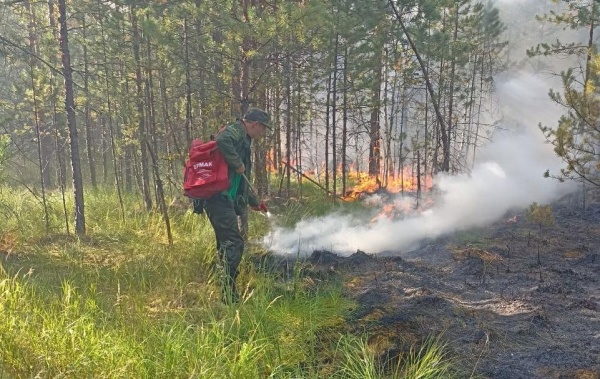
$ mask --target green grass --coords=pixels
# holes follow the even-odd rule
[[[346,319],[354,304],[344,296],[340,277],[334,277],[314,282],[300,269],[288,280],[249,259],[251,254],[265,254],[257,244],[251,245],[242,263],[239,285],[244,294],[240,304],[227,306],[219,301],[220,291],[213,273],[215,251],[214,234],[206,217],[192,214],[190,209],[170,208],[174,245],[168,245],[163,221],[158,212],[145,212],[140,200],[131,195],[125,196],[125,222],[121,215],[116,196],[108,191],[86,192],[87,236],[79,238],[66,233],[61,197],[56,194],[49,195],[50,224],[47,230],[41,202],[29,194],[3,188],[0,192],[0,215],[5,219],[0,228],[0,378],[324,378],[372,378],[402,377],[382,368],[368,347],[367,336],[353,336],[346,331]],[[279,214],[290,222],[313,209],[328,209],[329,204],[298,202],[294,207],[287,204],[273,205]],[[251,215],[250,238],[258,238],[269,227],[269,221],[259,215]]]

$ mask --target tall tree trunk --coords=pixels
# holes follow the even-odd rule
[[[466,117],[465,122],[467,126],[466,129],[466,137],[464,143],[464,166],[469,170],[469,157],[471,145],[471,141],[473,132],[474,107],[476,95],[477,88],[476,87],[476,82],[478,67],[479,55],[475,54],[473,58],[473,64],[471,80],[469,91],[469,96],[468,109],[466,113]],[[481,96],[484,94],[480,94]],[[461,147],[461,151],[463,150]]]
[[[333,73],[332,94],[332,126],[331,124],[332,132],[332,183],[332,200],[335,201],[337,194],[337,129],[336,125],[337,121],[337,93],[338,59],[339,35],[336,31],[335,45],[334,43]]]
[[[474,139],[473,140],[473,152],[472,165],[474,165],[475,161],[479,136],[481,121],[482,108],[483,96],[481,95],[480,94],[478,102],[477,119],[476,123]],[[482,55],[481,60],[481,68],[479,88],[481,94],[483,93],[483,91],[485,80],[485,57],[486,56]]]
[[[178,134],[173,125],[170,114],[170,103],[167,92],[165,73],[166,69],[163,65],[159,73],[159,84],[163,107],[162,112],[163,122],[165,126],[167,135],[164,142],[166,146],[168,156],[171,157],[177,156],[181,166],[175,165],[176,159],[169,159],[169,166],[172,178],[175,178],[177,174],[176,171],[176,167],[179,168],[185,164],[185,155],[178,141]]]
[[[325,142],[324,146],[325,150],[325,154],[324,158],[325,162],[324,172],[325,186],[326,191],[328,194],[330,190],[329,169],[329,143],[331,127],[330,122],[330,110],[333,75],[333,71],[330,70],[328,77],[327,85],[326,104],[325,130]]]
[[[41,125],[43,114],[38,102],[38,90],[36,85],[37,77],[39,73],[39,61],[33,56],[29,56],[29,68],[33,105],[33,119],[35,126],[36,142],[38,163],[42,201],[44,212],[45,228],[47,233],[49,230],[49,218],[46,195],[46,188],[50,181],[49,171],[46,166],[46,158],[43,149],[43,144],[44,132]],[[36,23],[36,18],[35,13],[28,0],[25,0],[24,3],[26,12],[29,19],[28,27],[29,47],[32,52],[37,55],[39,54],[38,43],[38,35],[35,29]]]
[[[139,165],[141,181],[141,187],[146,208],[148,210],[152,210],[152,201],[150,189],[147,146],[147,135],[144,106],[144,95],[140,53],[140,38],[138,26],[138,21],[135,6],[131,6],[131,17],[133,37],[132,42],[135,64],[137,106],[138,122],[138,142],[141,155]]]
[[[343,94],[342,107],[343,111],[342,120],[342,144],[341,148],[342,170],[342,196],[345,196],[346,192],[347,172],[347,126],[348,116],[347,112],[348,106],[348,100],[347,96],[348,90],[348,68],[347,63],[349,54],[348,53],[348,47],[346,46],[344,50],[343,77]]]
[[[103,115],[99,118],[101,129],[101,141],[102,173],[102,183],[106,186],[108,183],[109,172],[110,156],[110,149],[109,142],[110,138],[105,115]]]
[[[83,56],[84,62],[84,82],[85,104],[84,108],[85,116],[85,132],[86,150],[88,161],[90,176],[91,186],[96,189],[97,185],[96,170],[94,158],[94,141],[91,124],[92,122],[91,118],[90,99],[91,97],[89,91],[89,68],[88,55],[87,30],[85,15],[82,15]]]
[[[254,165],[255,169],[254,172],[255,188],[259,197],[261,198],[268,194],[269,185],[267,167],[267,155],[270,135],[266,135],[268,137],[260,139],[254,143],[254,154],[255,152]],[[267,90],[260,91],[259,102],[259,106],[268,111],[270,111],[267,106]],[[273,128],[277,128],[276,122],[272,122]],[[273,117],[272,120],[276,120]]]
[[[296,100],[296,129],[296,156],[297,166],[300,170],[296,172],[296,179],[299,184],[299,198],[302,199],[303,195],[303,188],[302,183],[303,179],[302,172],[300,171],[303,166],[302,153],[303,155],[302,144],[302,99],[302,90],[300,74],[300,70],[295,69],[295,78],[297,83]]]
[[[274,129],[272,152],[271,156],[273,160],[273,167],[279,175],[279,176],[283,176],[284,165],[282,165],[283,156],[282,145],[282,131],[279,125]],[[274,110],[273,115],[275,120],[280,120],[281,116],[279,104],[281,103],[281,90],[280,86],[275,87],[274,104],[278,104],[277,105]],[[281,65],[276,66],[277,70],[277,74],[281,74]],[[281,196],[281,187],[279,193]]]
[[[286,170],[286,198],[289,199],[291,195],[291,179],[292,149],[291,143],[292,137],[292,119],[291,110],[292,106],[291,73],[291,59],[288,53],[285,60],[286,86],[286,163],[287,161]]]
[[[113,113],[111,92],[109,74],[109,63],[107,51],[107,43],[105,35],[104,19],[101,15],[99,18],[99,23],[101,35],[102,49],[102,53],[104,64],[104,82],[106,93],[107,112],[108,122],[108,132],[110,140],[110,147],[112,155],[113,165],[113,169],[115,180],[115,184],[121,213],[122,221],[125,222],[125,215],[122,194],[122,187],[120,182],[119,165],[116,147],[115,134],[113,123]],[[97,0],[99,7],[102,0]]]
[[[42,203],[44,211],[45,228],[48,233],[50,228],[49,221],[49,216],[46,195],[46,187],[44,175],[44,165],[42,153],[42,138],[41,134],[40,121],[38,117],[39,113],[38,106],[37,92],[35,82],[35,72],[34,67],[30,65],[30,76],[32,88],[35,127],[36,133],[38,159],[41,189]]]
[[[65,87],[65,105],[69,132],[73,181],[73,185],[75,209],[75,230],[78,235],[84,235],[86,231],[84,205],[83,183],[81,171],[80,155],[76,122],[72,74],[72,70],[70,58],[65,0],[58,0],[59,12],[60,36],[60,44],[62,55],[63,72]]]
[[[120,140],[124,133],[125,125],[132,125],[131,106],[129,101],[130,95],[130,81],[129,76],[126,72],[123,60],[119,60],[119,82],[125,83],[120,93],[122,102],[120,107],[116,108],[120,111],[117,119],[115,131],[115,142]],[[133,190],[133,184],[134,180],[133,175],[133,166],[135,151],[131,143],[123,143],[123,153],[119,157],[119,165],[121,169],[125,191],[130,192]]]
[[[165,225],[169,245],[173,245],[173,240],[169,216],[167,207],[165,201],[164,194],[163,185],[162,181],[160,177],[160,172],[158,164],[158,160],[156,155],[153,151],[152,147],[148,141],[146,141],[148,150],[153,164],[152,164],[154,175],[156,188],[157,198],[157,203],[162,214]]]
[[[392,123],[389,121],[388,116],[390,113],[388,109],[389,78],[387,65],[388,57],[388,51],[386,47],[384,50],[385,55],[382,70],[383,98],[382,104],[383,106],[383,123],[382,127],[385,132],[385,142],[383,145],[383,164],[382,177],[383,185],[387,188],[388,179],[393,173],[392,165],[391,161],[393,156],[391,147],[392,133],[391,127]],[[394,96],[392,93],[392,99]],[[392,108],[393,106],[393,100],[392,102]]]
[[[381,166],[381,129],[380,120],[381,98],[381,91],[383,64],[383,53],[382,48],[378,48],[375,55],[373,63],[374,65],[374,76],[371,90],[372,98],[369,135],[369,163],[368,172],[370,176],[379,177]]]
[[[444,150],[443,154],[442,171],[446,172],[450,171],[450,152],[452,144],[451,143],[452,134],[455,133],[456,125],[454,125],[454,92],[456,77],[457,46],[458,36],[459,14],[459,6],[457,3],[454,8],[455,12],[453,38],[451,52],[451,59],[450,76],[449,91],[448,122],[447,140],[445,144],[443,143]]]
[[[52,162],[51,158],[53,154],[53,147],[52,134],[47,125],[44,109],[41,105],[39,106],[34,106],[34,113],[33,118],[39,133],[38,139],[41,168],[43,186],[47,188],[52,187]],[[36,57],[40,56],[39,36],[37,30],[38,21],[35,13],[35,9],[31,4],[29,0],[24,0],[23,3],[28,19],[28,35],[29,49],[34,54],[30,56],[29,64],[31,68],[32,81],[36,81],[35,77],[40,73],[41,67],[40,60]],[[32,82],[32,88],[35,92],[35,83]]]
[[[196,123],[199,127],[202,134],[207,128],[207,113],[204,108],[208,105],[207,80],[208,75],[207,72],[207,56],[205,47],[204,47],[202,38],[197,38],[196,52],[195,56],[197,67],[197,72],[196,76],[198,85],[197,84],[198,91],[197,100],[199,104],[196,119]],[[196,17],[196,36],[203,36],[205,32],[204,23],[206,18]],[[202,10],[201,8],[203,0],[195,0],[196,11],[201,14]]]
[[[63,213],[65,224],[65,230],[68,236],[70,234],[69,215],[66,198],[66,162],[62,147],[66,144],[60,133],[58,122],[58,106],[57,104],[59,96],[58,94],[59,88],[54,72],[52,72],[50,81],[51,101],[53,112],[52,120],[54,139],[54,151],[56,152],[58,169],[57,176],[57,181],[59,184],[63,209]],[[61,59],[60,52],[60,41],[59,28],[56,23],[55,6],[54,0],[48,0],[48,10],[49,22],[53,37],[53,41],[57,43],[56,54],[57,61]]]
[[[187,18],[184,18],[184,52],[185,76],[186,104],[186,111],[185,128],[186,146],[189,146],[193,138],[191,129],[192,121],[192,99],[191,78],[190,69],[189,46],[189,33],[188,29]]]
[[[155,60],[152,55],[152,45],[150,36],[148,33],[145,37],[146,45],[146,58],[147,62],[145,70],[145,100],[147,116],[147,145],[151,147],[152,151],[151,151],[155,156],[150,158],[157,160],[152,171],[154,173],[155,183],[160,179],[156,177],[156,167],[158,164],[158,158],[160,151],[158,145],[156,125],[156,111],[154,93],[154,78],[153,73]],[[158,193],[158,185],[155,185],[155,202],[160,205],[161,200],[160,198],[161,194]],[[161,182],[161,191],[163,190]],[[149,16],[146,16],[148,21]]]
[[[248,35],[244,35],[242,42],[241,60],[240,64],[239,93],[234,93],[234,97],[234,100],[239,100],[239,114],[243,116],[248,109],[250,104],[250,78],[252,61],[250,55],[251,50],[255,47],[255,42],[252,37]],[[251,24],[249,13],[250,8],[256,8],[256,3],[252,0],[240,0],[241,2],[243,19],[246,24]],[[236,99],[235,96],[240,96]],[[234,104],[235,107],[238,104]]]

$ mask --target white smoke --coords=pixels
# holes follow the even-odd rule
[[[555,125],[562,110],[547,99],[548,83],[545,79],[520,73],[511,78],[507,78],[498,88],[500,106],[505,116],[504,123],[491,142],[481,150],[471,173],[454,176],[440,176],[435,179],[435,186],[439,195],[431,208],[418,215],[402,220],[379,219],[372,223],[363,215],[345,215],[335,214],[302,220],[293,229],[275,228],[264,240],[270,250],[277,253],[306,255],[317,249],[324,249],[344,255],[351,254],[358,249],[370,253],[389,251],[400,253],[411,249],[424,239],[433,238],[450,233],[492,223],[506,215],[509,210],[526,208],[533,202],[544,204],[551,203],[573,190],[573,185],[542,177],[545,171],[557,172],[563,165],[546,142],[537,124]]]
[[[502,120],[491,142],[480,150],[471,173],[454,176],[439,176],[434,179],[437,196],[431,208],[417,215],[401,220],[381,218],[372,223],[363,215],[347,215],[335,214],[302,220],[292,229],[276,228],[263,240],[268,248],[275,253],[307,255],[318,249],[324,249],[343,255],[354,253],[359,249],[368,253],[394,252],[400,254],[417,246],[421,240],[492,223],[506,215],[508,211],[525,208],[534,202],[545,204],[551,203],[573,190],[574,185],[542,177],[545,171],[556,172],[564,165],[546,142],[537,124],[554,126],[563,111],[548,99],[549,88],[561,89],[555,77],[529,74],[523,71],[497,78],[499,107],[502,114]],[[518,6],[518,1],[502,0],[504,5],[511,4]]]

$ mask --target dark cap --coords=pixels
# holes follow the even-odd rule
[[[258,122],[262,124],[266,127],[270,129],[271,129],[271,122],[270,115],[266,112],[263,110],[256,108],[249,108],[244,117],[245,120],[250,121]]]

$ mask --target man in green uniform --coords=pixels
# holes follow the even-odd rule
[[[252,108],[247,111],[242,120],[238,120],[224,128],[216,137],[217,145],[229,167],[229,180],[230,186],[228,190],[213,196],[205,201],[204,207],[215,233],[219,259],[223,266],[223,289],[226,302],[235,302],[239,299],[236,289],[236,280],[238,273],[238,267],[241,261],[244,247],[246,228],[244,224],[244,217],[247,221],[247,209],[250,205],[253,209],[266,211],[264,204],[259,202],[250,189],[247,181],[251,173],[251,140],[264,135],[267,128],[271,128],[269,114],[261,109]],[[238,215],[242,218],[242,231],[238,222]]]

